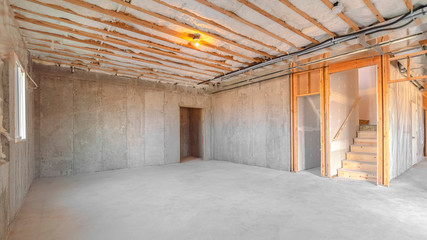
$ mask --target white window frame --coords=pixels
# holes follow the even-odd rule
[[[25,70],[19,60],[16,54],[14,53],[13,61],[10,63],[14,65],[13,70],[13,90],[14,106],[13,110],[15,122],[15,143],[26,140],[26,97],[26,75]]]

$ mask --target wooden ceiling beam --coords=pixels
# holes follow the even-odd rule
[[[132,50],[126,50],[115,47],[111,45],[106,44],[103,42],[111,42],[112,38],[105,39],[101,36],[97,36],[97,35],[70,28],[39,20],[27,18],[19,14],[15,14],[15,18],[20,21],[24,21],[38,25],[66,32],[83,36],[89,38],[89,40],[83,40],[75,38],[70,36],[66,37],[61,35],[29,29],[23,28],[23,29],[41,33],[43,34],[80,42],[87,44],[96,46],[100,48],[104,48],[125,53],[142,57],[154,59],[155,61],[140,59],[140,61],[144,61],[147,63],[182,70],[204,75],[210,75],[205,73],[191,70],[183,68],[180,68],[163,64],[162,62],[166,62],[184,67],[191,68],[195,68],[193,66],[159,58],[141,53],[128,52]],[[220,72],[208,69],[198,69],[206,72],[211,72],[217,74],[223,74]],[[101,42],[97,42],[91,39],[96,39]]]
[[[379,21],[380,22],[384,22],[385,20],[371,1],[372,0],[363,0],[363,1],[365,4],[371,11]]]
[[[91,4],[83,1],[77,0],[63,0],[71,3],[78,6],[83,7],[96,12],[115,18],[120,19],[120,20],[133,23],[145,28],[158,31],[176,38],[180,38],[190,42],[192,39],[188,34],[175,31],[166,27],[157,25],[153,23],[137,18],[134,16],[120,12],[115,11],[102,8],[96,5]],[[260,59],[252,58],[234,51],[221,47],[216,46],[214,49],[248,60],[252,62],[258,62],[263,61]],[[201,40],[200,43],[202,45],[206,45],[205,41]]]
[[[411,0],[403,0],[408,10],[411,11],[413,10],[413,6]]]
[[[289,30],[302,37],[311,42],[316,44],[320,42],[310,37],[303,33],[299,30],[290,25],[283,20],[265,11],[247,0],[236,0],[239,2],[250,8],[255,11],[269,19],[277,23],[283,27]]]
[[[345,22],[355,31],[359,31],[360,29],[358,25],[356,24],[348,17],[343,13],[342,12],[337,14],[335,14],[339,17]],[[331,11],[334,6],[329,0],[328,0],[321,0]]]
[[[144,42],[139,39],[127,36],[127,35],[112,31],[109,31],[80,24],[64,18],[59,18],[43,14],[38,13],[28,10],[12,6],[13,9],[20,11],[25,12],[47,18],[54,20],[61,21],[65,23],[98,32],[105,35],[97,35],[82,31],[74,31],[80,33],[85,33],[85,36],[103,41],[121,45],[133,49],[139,49],[139,50],[156,54],[173,58],[179,59],[187,62],[191,62],[227,71],[233,71],[233,69],[226,67],[189,58],[185,57],[172,53],[159,50],[130,43],[124,41],[109,37],[108,35],[126,39],[132,41],[138,42],[144,44]],[[55,26],[60,26],[59,24]],[[74,33],[73,31],[69,33]]]
[[[194,84],[194,82],[192,82],[184,80],[169,78],[167,79],[161,76],[152,73],[146,72],[142,72],[135,70],[126,69],[118,67],[115,67],[114,63],[109,65],[114,65],[113,67],[109,67],[101,66],[96,63],[92,62],[86,63],[82,61],[78,60],[72,61],[70,59],[66,59],[55,57],[49,56],[49,58],[54,59],[58,60],[57,61],[40,58],[33,58],[33,60],[45,61],[60,64],[74,65],[83,66],[81,65],[84,64],[92,67],[86,67],[89,69],[105,70],[108,72],[118,71],[123,73],[127,73],[131,72],[134,76],[138,77],[149,78],[149,79],[165,81],[173,83],[177,82],[189,84]],[[78,64],[81,62],[82,64]]]
[[[120,0],[110,0],[122,5],[128,7],[146,14],[174,24],[188,29],[197,33],[203,34],[212,38],[217,39],[240,48],[257,54],[265,57],[272,58],[273,56],[268,54],[238,43],[232,40],[230,40],[219,35],[207,32],[202,31],[191,26],[160,14],[156,13],[150,11]],[[111,13],[110,10],[102,8],[96,5],[91,4],[80,0],[63,0],[63,1],[71,3],[75,5],[87,8],[91,10],[98,11],[102,11],[107,13]],[[136,18],[129,14],[125,14],[130,18]],[[151,27],[156,24],[150,23],[148,25]],[[180,37],[187,40],[188,36]],[[113,11],[115,13],[120,14],[118,15],[124,14]],[[147,27],[147,23],[143,25]],[[137,21],[141,23],[143,21]],[[142,20],[137,18],[135,19]]]
[[[112,65],[120,67],[124,67],[124,66],[116,64],[106,61],[98,60],[94,58],[89,58],[75,55],[60,53],[62,52],[53,51],[49,50],[39,49],[32,48],[31,51],[40,52],[56,55],[63,56],[76,60],[82,60],[89,61],[92,65],[102,67],[97,64],[94,63],[102,63],[110,65]],[[131,71],[139,73],[139,75],[144,75],[146,74],[151,75],[157,77],[162,77],[162,76],[157,75],[155,71],[147,69],[131,68],[135,70],[130,70],[126,68],[115,68],[120,69],[124,71]],[[195,80],[191,79],[187,80],[172,78],[170,77],[171,80],[173,80],[185,82],[199,82],[202,80]],[[31,45],[44,47],[48,47],[49,46],[44,46],[40,44],[29,43]],[[50,55],[47,57],[54,58],[58,58]],[[141,70],[145,71],[149,71],[147,72],[141,72]],[[43,60],[45,59],[40,59]]]
[[[309,21],[320,29],[327,33],[328,34],[333,37],[335,37],[338,35],[325,27],[320,23],[318,21],[311,17],[306,13],[295,6],[290,2],[287,0],[278,0],[283,4],[287,6],[287,7],[291,9],[304,18]]]
[[[133,63],[123,62],[117,63],[117,60],[110,59],[100,55],[88,54],[80,54],[77,56],[75,51],[68,49],[61,48],[60,51],[70,53],[73,55],[62,53],[60,55],[68,57],[72,57],[80,59],[88,60],[113,65],[117,65],[117,66],[129,68],[141,71],[141,70],[157,74],[162,74],[174,78],[179,78],[188,79],[188,81],[199,82],[203,80],[198,79],[188,76],[184,76],[155,70],[151,68],[147,68],[146,66],[138,65]],[[42,44],[35,43],[30,41],[29,44],[39,47],[50,49],[50,46]],[[51,44],[51,41],[44,39],[34,39],[40,41],[44,41]],[[55,51],[49,50],[45,50],[51,54],[55,54]],[[71,45],[65,45],[68,47],[74,47]],[[85,56],[91,57],[89,58],[83,56]],[[139,66],[141,67],[134,67]],[[59,48],[54,48],[57,49]]]
[[[94,41],[86,40],[80,40],[80,39],[69,36],[67,37],[62,35],[31,29],[29,29],[21,27],[22,30],[30,31],[42,34],[48,36],[56,37],[56,38],[69,40],[72,41],[78,42],[95,46],[99,48],[99,49],[90,48],[86,47],[74,46],[73,47],[81,49],[92,52],[95,52],[112,56],[129,59],[141,62],[160,66],[164,68],[177,70],[189,72],[205,76],[213,77],[212,76],[211,74],[195,71],[181,68],[167,65],[158,62],[154,62],[132,56],[128,56],[117,54],[116,53],[105,50],[99,50],[107,46],[104,44],[100,44]],[[124,53],[128,53],[123,51],[122,51]]]
[[[214,21],[193,13],[189,11],[182,8],[177,7],[167,3],[161,0],[153,0],[153,1],[163,5],[170,8],[199,20],[210,24],[216,27],[229,32],[238,36],[246,39],[275,51],[283,54],[287,54],[286,52],[276,48],[275,46],[268,45],[263,42],[236,32],[231,29],[224,26]]]
[[[93,17],[80,14],[64,7],[52,4],[42,2],[35,0],[26,0],[31,2],[60,11],[86,19],[87,19],[107,25],[118,28],[138,34],[152,38],[158,40],[176,45],[178,47],[183,47],[217,57],[225,59],[246,65],[251,65],[248,63],[239,61],[233,58],[233,56],[226,55],[222,55],[214,52],[205,51],[200,48],[197,48],[189,44],[183,44],[173,41],[169,38],[163,38],[157,35],[152,34],[142,31],[131,26],[123,22],[118,22],[108,21]],[[192,54],[185,53],[176,48],[165,46],[161,44],[154,42],[146,40],[146,44],[151,46],[179,53],[186,55],[192,56]],[[216,62],[217,61],[207,58],[199,58],[208,61]]]
[[[292,43],[285,39],[275,34],[270,32],[265,29],[242,18],[233,12],[224,9],[212,3],[205,0],[195,0],[198,2],[225,15],[235,20],[245,24],[269,36],[287,44],[299,50],[303,48],[298,47]]]

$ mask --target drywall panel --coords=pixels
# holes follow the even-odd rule
[[[321,163],[321,152],[320,123],[320,95],[310,96],[298,97],[298,163],[298,167],[299,171],[313,168],[320,167]]]
[[[422,99],[422,94],[411,82],[402,82],[389,84],[389,141],[390,157],[389,155],[390,169],[389,173],[391,179],[395,178],[413,166],[414,164],[412,133],[413,128],[416,128],[417,136],[415,141],[417,145],[416,162],[422,161],[424,154],[423,155],[424,141],[424,115]],[[402,78],[397,68],[392,65],[391,68],[391,79]],[[414,103],[417,107],[416,111],[417,111],[416,117],[418,117],[417,121],[413,121],[412,116],[412,107]],[[418,126],[414,126],[412,122],[418,122]]]
[[[267,82],[255,84],[240,88],[212,95],[212,110],[213,158],[219,160],[229,161],[251,165],[266,167],[283,170],[290,170],[290,105],[289,78],[286,76]]]
[[[331,138],[330,153],[330,171],[331,176],[337,175],[337,169],[342,167],[341,161],[346,159],[346,154],[350,149],[350,145],[353,144],[353,139],[356,135],[358,128],[359,115],[358,108],[352,113],[346,125],[343,129],[337,140],[333,141],[333,139],[345,120],[358,97],[358,70],[354,69],[336,73],[330,75],[330,129],[329,129]]]
[[[41,145],[41,153],[43,157],[42,168],[42,176],[51,176],[66,175],[122,168],[137,167],[170,163],[178,163],[180,158],[179,133],[179,106],[186,106],[205,109],[205,137],[210,139],[210,97],[199,89],[141,81],[134,79],[116,77],[98,73],[93,73],[77,70],[73,73],[64,68],[35,64],[34,68],[41,82],[41,100],[40,129],[42,138]],[[206,159],[211,159],[208,146],[205,152]],[[205,141],[206,145],[210,146],[210,141]]]

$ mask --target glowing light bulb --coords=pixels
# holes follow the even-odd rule
[[[199,46],[199,42],[196,42],[195,45],[197,48]]]

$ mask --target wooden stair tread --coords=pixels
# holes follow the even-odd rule
[[[367,171],[359,170],[347,169],[343,168],[339,168],[338,171],[345,171],[355,173],[369,174],[370,175],[376,176],[376,172]]]
[[[353,160],[349,160],[345,159],[347,160],[341,160],[344,162],[349,162],[356,163],[365,164],[376,165],[376,162],[370,161],[363,161]]]
[[[348,152],[346,153],[361,155],[368,155],[375,156],[378,154],[374,153],[362,152]]]
[[[377,147],[377,145],[373,145],[359,144],[352,144],[352,146],[356,146],[367,147]]]

